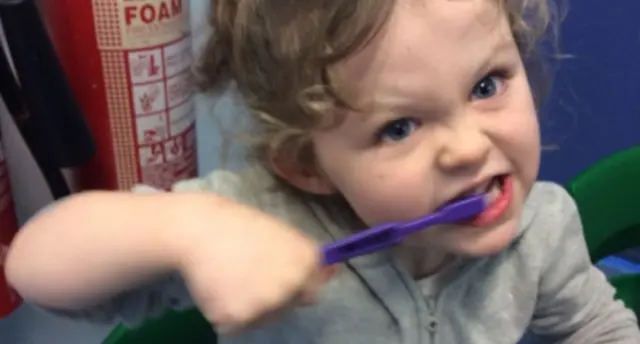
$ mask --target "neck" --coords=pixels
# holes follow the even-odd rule
[[[423,279],[439,272],[451,263],[454,258],[453,254],[426,246],[411,246],[399,245],[396,252],[396,257],[401,263],[416,280]]]

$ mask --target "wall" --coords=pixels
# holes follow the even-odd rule
[[[557,146],[557,150],[544,152],[541,178],[564,182],[594,162],[619,150],[640,144],[640,98],[638,93],[640,76],[640,24],[637,20],[637,15],[640,11],[640,2],[636,0],[601,1],[597,0],[570,1],[568,16],[561,26],[561,52],[574,56],[563,62],[556,78],[550,102],[542,114],[542,131],[546,143]]]
[[[640,26],[634,18],[640,11],[640,3],[636,0],[617,0],[613,6],[609,1],[581,0],[573,3],[570,14],[564,23],[562,46],[565,53],[573,54],[574,58],[564,62],[558,74],[549,105],[543,110],[542,123],[545,142],[558,146],[559,150],[544,152],[541,178],[563,182],[590,164],[613,152],[639,143],[640,105],[636,84],[640,78]],[[0,342],[10,344],[98,344],[109,330],[108,326],[93,326],[60,319],[25,306],[9,318],[0,320]],[[43,192],[43,180],[36,174],[32,161],[25,159],[25,149],[4,117],[3,125],[9,145],[9,157],[13,163],[14,190],[20,203],[19,215],[24,219],[49,201],[50,196]],[[217,132],[218,122],[210,114],[214,112],[230,118],[239,110],[228,97],[215,102],[201,96],[197,99],[200,172],[206,173],[219,163],[220,136]],[[206,34],[204,17],[208,3],[201,0],[191,0],[195,49],[201,46],[203,38]]]
[[[636,0],[600,1],[596,0],[569,1],[569,13],[561,27],[561,52],[571,56],[562,62],[556,77],[550,100],[540,117],[544,142],[557,148],[543,152],[543,157],[540,178],[565,183],[588,166],[609,155],[626,148],[640,145],[640,99],[638,95],[640,72],[640,25],[636,18],[640,10],[640,3]],[[608,273],[640,273],[640,248],[625,255],[625,259],[610,257],[599,263],[600,267]]]

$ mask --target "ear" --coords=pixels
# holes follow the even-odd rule
[[[280,177],[289,183],[302,191],[317,195],[331,195],[336,193],[337,191],[327,176],[323,174],[320,168],[314,163],[303,163],[298,161],[293,156],[280,152],[273,152],[269,154],[269,164],[273,171]]]

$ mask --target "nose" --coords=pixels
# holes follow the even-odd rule
[[[487,135],[478,126],[471,123],[459,123],[449,126],[445,129],[446,135],[443,135],[440,148],[437,154],[437,162],[440,168],[450,172],[474,170],[480,168],[487,161],[491,148],[491,141]]]

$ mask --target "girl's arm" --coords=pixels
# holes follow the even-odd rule
[[[39,305],[50,308],[67,309],[84,308],[124,290],[132,289],[150,280],[175,271],[178,267],[181,255],[189,241],[188,229],[191,209],[207,206],[215,211],[218,198],[214,195],[169,193],[139,194],[119,192],[88,192],[72,196],[42,212],[30,221],[20,230],[9,251],[6,263],[6,274],[10,284],[25,298]]]

